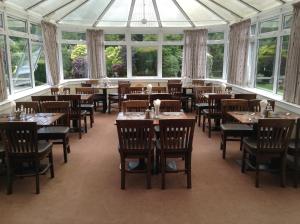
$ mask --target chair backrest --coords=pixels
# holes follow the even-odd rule
[[[207,98],[202,95],[205,93],[212,93],[212,87],[210,86],[202,86],[200,87],[195,87],[194,90],[196,98],[196,103],[202,103],[207,102]]]
[[[70,110],[69,111],[70,115],[70,119],[77,119],[75,120],[81,119],[81,96],[79,95],[59,95],[58,97],[58,101],[67,101],[69,102],[69,106]]]
[[[119,143],[119,147],[120,153],[137,153],[142,152],[146,153],[153,149],[153,139],[154,135],[153,122],[152,120],[116,120],[118,133]]]
[[[231,97],[231,95],[227,94],[211,94],[210,96],[209,94],[208,102],[209,114],[221,114],[221,100],[224,99],[230,99]]]
[[[232,92],[232,87],[230,86],[226,86],[225,88],[225,92]]]
[[[23,111],[27,114],[31,114],[38,113],[39,111],[39,103],[37,102],[32,102],[27,101],[23,102],[16,102],[16,108],[17,110],[21,110],[23,107]]]
[[[270,105],[271,106],[273,111],[275,110],[275,100],[269,100],[271,99],[267,100],[267,101]]]
[[[51,101],[55,101],[56,99],[57,98],[53,95],[42,95],[40,96],[31,96],[32,101],[42,102]]]
[[[129,93],[142,93],[144,88],[144,87],[135,86],[135,87],[130,86],[129,89]]]
[[[29,122],[25,121],[27,122],[8,122],[0,123],[0,129],[1,129],[5,139],[7,148],[6,149],[8,155],[12,155],[21,156],[26,155],[28,156],[36,154],[38,152],[37,141],[38,141],[37,134],[37,126],[36,122]]]
[[[148,100],[133,100],[129,101],[124,101],[123,104],[123,112],[144,112],[149,108],[149,104]]]
[[[227,120],[233,120],[227,113],[227,112],[232,111],[248,111],[248,100],[242,99],[222,99],[221,102],[222,118],[222,122],[225,123],[229,121]]]
[[[167,93],[159,93],[155,94],[151,94],[150,97],[150,105],[153,105],[153,101],[157,99],[164,100],[172,100],[173,98],[171,94]]]
[[[182,94],[182,84],[180,83],[168,83],[168,91],[173,97],[177,97],[180,98]]]
[[[71,93],[71,89],[68,87],[64,87],[63,89],[63,93],[66,94],[70,94]]]
[[[95,93],[95,89],[91,87],[83,87],[79,88],[75,88],[76,95],[77,94],[93,94]]]
[[[204,80],[200,80],[194,79],[192,81],[192,85],[200,86],[204,86],[205,85],[205,81]]]
[[[57,87],[51,87],[50,92],[51,90],[51,95],[55,95],[59,93],[59,88]]]
[[[97,79],[90,79],[92,80],[88,80],[84,83],[88,84],[93,85],[98,85],[99,84],[99,80]]]
[[[127,84],[128,85],[129,84],[130,86],[130,81],[120,80],[118,81],[118,85]]]
[[[251,94],[253,93],[249,94],[235,94],[235,99],[242,99],[251,100],[256,99],[257,94]]]
[[[118,87],[118,95],[119,99],[123,99],[124,95],[129,93],[130,83],[121,83],[123,84],[119,84]]]
[[[167,88],[162,86],[154,86],[156,87],[152,87],[152,93],[166,93],[167,92]]]
[[[193,139],[194,133],[195,119],[163,119],[159,121],[160,131],[160,136],[161,150],[163,151],[186,152],[191,152],[192,150]]]
[[[180,84],[181,82],[181,80],[168,80],[167,84],[168,82],[168,86],[170,84]]]
[[[127,94],[126,97],[127,97],[126,100],[149,100],[149,95],[145,94],[140,94],[134,93],[136,94]]]
[[[257,145],[258,151],[282,152],[286,152],[290,139],[295,120],[291,119],[288,119],[273,118],[269,119],[259,119],[258,121],[257,132]]]
[[[45,102],[41,103],[41,108],[42,112],[49,113],[64,113],[65,115],[59,119],[56,123],[56,125],[60,125],[69,126],[70,122],[69,115],[70,107],[69,107],[70,105],[68,101],[48,101],[50,102]]]
[[[92,84],[90,83],[81,83],[81,87],[92,87]]]
[[[160,109],[161,112],[177,112],[181,110],[181,104],[180,100],[161,100]]]
[[[214,93],[222,93],[223,91],[221,86],[213,86],[212,89]]]
[[[251,99],[253,100],[248,100],[249,107],[249,111],[256,112],[261,112],[261,106],[260,104],[261,100],[259,99]]]

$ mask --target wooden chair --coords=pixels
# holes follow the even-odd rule
[[[133,100],[129,101],[123,101],[123,104],[122,109],[123,107],[123,112],[144,112],[149,108],[149,104],[147,100]]]
[[[149,100],[149,95],[145,94],[138,94],[134,93],[136,94],[127,94],[126,96],[126,100]]]
[[[146,177],[147,181],[147,188],[150,189],[151,187],[151,174],[152,162],[154,147],[153,139],[154,135],[153,126],[153,121],[149,120],[122,120],[124,121],[117,120],[117,125],[119,144],[119,150],[121,161],[121,189],[125,189],[125,175],[127,171],[125,165],[126,159],[147,159],[147,165],[145,170],[143,171],[147,173]],[[133,170],[129,172],[134,172]]]
[[[3,138],[6,140],[7,144],[5,144],[6,155],[7,171],[7,194],[11,194],[13,186],[13,177],[16,176],[26,177],[27,176],[35,176],[36,182],[36,193],[39,194],[40,192],[39,175],[44,174],[50,169],[51,177],[52,179],[54,176],[53,159],[52,152],[52,143],[44,141],[38,141],[37,132],[37,126],[36,122],[29,122],[10,122],[0,123],[0,129],[2,130]],[[33,164],[33,168],[32,172],[20,173],[16,173],[17,164],[21,164],[25,162],[29,164]],[[41,170],[40,161],[44,159],[48,157],[48,165]]]
[[[161,100],[160,109],[161,112],[177,112],[181,110],[181,102],[178,100]]]
[[[174,100],[172,95],[168,93],[159,93],[155,94],[156,93],[150,95],[150,105],[153,106],[153,101],[157,99],[164,100]]]
[[[240,150],[242,150],[242,141],[244,137],[248,137],[252,135],[253,133],[253,129],[251,126],[244,124],[236,123],[227,113],[227,112],[232,111],[248,111],[248,101],[243,99],[224,99],[226,100],[221,100],[222,114],[221,134],[221,140],[220,149],[221,149],[223,153],[222,154],[223,159],[225,159],[226,155],[226,145],[227,141],[239,141],[240,143]]]
[[[192,85],[197,86],[204,86],[205,85],[205,81],[204,80],[194,79],[192,81]]]
[[[71,94],[71,89],[68,87],[64,87],[63,90],[63,94]]]
[[[211,130],[212,132],[211,120],[214,119],[215,121],[215,125],[219,122],[222,117],[221,102],[222,99],[229,99],[232,97],[228,94],[216,94],[212,95],[209,95],[208,102],[208,109],[204,109],[203,112],[203,124],[202,129],[204,133],[205,131],[205,127],[206,117],[208,120],[208,137],[211,138]]]
[[[168,85],[171,84],[181,84],[181,80],[169,80],[167,81]]]
[[[69,102],[69,119],[74,122],[73,125],[73,129],[74,127],[74,126],[78,129],[79,139],[83,138],[82,137],[82,131],[81,133],[82,126],[81,122],[83,119],[84,123],[84,129],[86,134],[87,132],[87,121],[86,117],[87,115],[86,111],[82,111],[81,108],[81,96],[79,95],[59,95],[58,97],[58,101],[65,101]]]
[[[182,84],[180,83],[168,83],[168,90],[169,94],[171,94],[173,99],[176,100],[180,100],[183,106],[184,110],[188,110],[188,98],[187,96],[183,96],[182,91]]]
[[[69,115],[69,102],[60,101],[56,101],[54,102],[45,102],[41,104],[41,108],[43,112],[48,113],[64,113],[64,116],[61,118],[52,126],[45,127],[38,129],[38,137],[40,140],[44,140],[48,141],[50,140],[55,144],[61,144],[63,145],[63,149],[64,161],[66,163],[68,159],[66,154],[70,153],[69,135],[70,127],[69,129],[70,124]]]
[[[234,95],[235,99],[242,99],[251,100],[256,99],[257,95],[258,94],[236,94]]]
[[[290,141],[288,148],[288,155],[291,155],[293,159],[293,163],[292,168],[294,172],[293,171],[294,187],[297,188],[298,186],[299,168],[299,166],[298,168],[300,153],[300,118],[298,118],[296,124],[295,138]]]
[[[129,94],[131,94],[142,93],[144,89],[144,87],[135,86],[135,87],[130,86],[129,89]]]
[[[260,166],[264,161],[268,161],[273,158],[277,158],[281,160],[281,186],[284,187],[285,185],[286,171],[286,156],[289,143],[294,123],[294,120],[290,119],[275,119],[259,119],[257,127],[257,136],[254,138],[244,138],[243,143],[243,149],[242,166],[241,170],[243,174],[245,171],[246,164],[251,166],[246,157],[249,155],[255,156],[256,160],[255,169],[256,176],[255,181],[255,186],[259,188],[259,176]]]
[[[270,105],[271,106],[273,111],[275,111],[275,100],[269,100],[271,99],[267,100],[267,101]]]
[[[191,163],[192,149],[194,130],[195,123],[195,119],[175,119],[169,120],[171,119],[163,120],[159,120],[160,134],[159,140],[156,145],[157,150],[157,154],[160,155],[160,158],[156,157],[157,164],[160,164],[161,178],[162,178],[161,187],[163,189],[165,189],[165,175],[167,171],[166,168],[166,162],[167,158],[183,158],[185,162],[185,166],[183,170],[178,170],[175,172],[179,172],[184,171],[187,175],[187,187],[190,188],[192,187],[191,176]]]
[[[152,93],[167,93],[167,87],[157,86],[153,87],[152,88]]]
[[[89,84],[93,85],[91,86],[95,85],[99,85],[99,80],[97,79],[90,79],[92,80],[88,80],[84,83]]]
[[[81,87],[92,87],[92,84],[90,83],[81,83]]]
[[[91,94],[92,96],[89,100],[81,102],[81,110],[86,111],[87,113],[86,115],[90,117],[90,125],[91,129],[93,127],[94,119],[94,95],[95,91],[94,88],[90,87],[83,87],[81,88],[76,88],[75,90],[76,94]]]
[[[124,83],[120,83],[118,86],[118,93],[117,95],[113,94],[109,94],[109,103],[108,110],[110,114],[111,112],[112,106],[115,104],[119,105],[118,106],[118,110],[121,111],[122,109],[122,103],[124,100],[124,96],[129,93],[130,82],[126,83],[128,82]]]
[[[23,102],[16,102],[16,108],[17,110],[21,110],[23,107],[24,112],[27,114],[33,114],[38,113],[40,108],[39,107],[39,103],[34,101],[34,102],[25,101]]]
[[[52,87],[50,88],[51,94],[52,95],[57,95],[58,94],[60,89],[57,87]]]
[[[248,105],[249,111],[256,112],[261,112],[261,106],[260,104],[261,100],[259,99],[250,99],[252,100],[248,100]]]
[[[107,105],[107,98],[106,94],[103,93],[103,90],[101,90],[98,88],[94,88],[94,95],[93,99],[94,103],[94,108],[96,112],[96,109],[100,107],[102,104],[102,112],[105,113],[106,113],[106,106],[103,105]]]
[[[212,87],[210,86],[201,86],[203,87],[198,87],[194,88],[195,97],[195,101],[196,117],[198,121],[198,125],[200,128],[201,119],[202,115],[202,111],[205,109],[208,109],[208,99],[203,96],[204,93],[212,93]]]
[[[213,93],[218,93],[219,94],[223,93],[223,91],[221,86],[214,86],[212,87]]]
[[[40,96],[31,96],[32,101],[36,101],[40,103],[43,102],[51,101],[55,101],[56,99],[57,98],[53,95],[42,95]]]

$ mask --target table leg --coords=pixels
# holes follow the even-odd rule
[[[107,109],[107,97],[108,97],[107,93],[107,89],[105,87],[103,90],[104,99],[103,106],[103,111],[101,112],[106,113]]]

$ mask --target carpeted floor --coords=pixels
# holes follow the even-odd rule
[[[41,195],[35,195],[34,178],[17,179],[14,183],[14,194],[7,196],[5,192],[5,183],[3,178],[0,179],[0,223],[6,224],[77,223],[102,223],[106,224],[115,223],[169,223],[178,224],[199,223],[203,224],[208,223],[216,224],[221,223],[239,224],[246,223],[280,224],[287,223],[291,224],[300,222],[300,189],[292,188],[291,183],[284,189],[279,186],[279,176],[266,173],[261,176],[261,189],[254,188],[254,182],[253,173],[241,174],[240,169],[236,162],[241,156],[237,143],[228,143],[228,158],[223,161],[219,147],[219,133],[213,133],[211,140],[196,126],[195,133],[192,164],[193,189],[186,189],[186,179],[184,174],[168,174],[166,181],[166,190],[160,190],[160,176],[152,176],[152,190],[147,190],[145,186],[145,178],[144,174],[127,175],[125,191],[120,190],[119,155],[117,151],[117,134],[114,122],[117,114],[105,115],[97,113],[95,126],[79,141],[77,134],[73,134],[71,138],[71,152],[68,163],[64,165],[61,146],[55,146],[54,150],[55,168],[55,178],[50,180],[49,176],[41,176]]]

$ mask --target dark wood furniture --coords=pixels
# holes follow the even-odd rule
[[[179,80],[174,80],[176,79],[172,80],[168,80],[167,82],[168,86],[170,84],[181,84],[181,80],[177,79]]]
[[[120,83],[118,86],[118,93],[117,95],[113,94],[109,94],[109,101],[108,112],[111,113],[112,106],[117,103],[118,111],[120,111],[122,110],[122,103],[124,100],[124,96],[129,93],[129,91],[130,83],[128,82],[124,83]]]
[[[51,95],[57,95],[59,92],[59,88],[57,87],[51,87],[50,89]]]
[[[208,99],[202,94],[207,93],[211,93],[212,91],[212,87],[210,86],[202,86],[200,87],[195,87],[194,89],[195,97],[195,101],[196,117],[198,121],[198,125],[200,128],[201,119],[202,115],[202,111],[205,109],[208,109]]]
[[[248,94],[234,94],[235,99],[242,99],[251,100],[256,99],[257,95],[258,94],[250,94],[246,93]]]
[[[154,86],[153,88],[152,86],[152,93],[167,93],[167,87],[158,86]]]
[[[81,83],[81,87],[92,87],[92,84],[90,83]]]
[[[180,100],[185,111],[188,111],[188,98],[187,96],[183,96],[182,89],[182,84],[180,83],[168,83],[168,90],[169,94],[171,94],[173,99],[176,100]]]
[[[248,105],[249,111],[256,112],[261,112],[261,106],[260,104],[261,100],[259,99],[250,99],[252,100],[248,100]]]
[[[167,158],[184,158],[185,165],[183,170],[176,170],[176,172],[184,171],[187,175],[187,187],[190,188],[192,187],[191,172],[191,167],[192,149],[194,130],[195,123],[195,119],[175,119],[171,120],[167,119],[167,120],[162,119],[159,122],[160,131],[159,140],[156,145],[157,152],[160,156],[159,161],[157,161],[157,164],[160,164],[161,178],[162,178],[161,183],[161,188],[165,190],[165,174],[168,172],[166,168],[166,162]]]
[[[192,85],[199,86],[204,86],[205,84],[205,80],[193,79],[192,81]]]
[[[154,135],[153,126],[153,122],[150,120],[117,120],[117,125],[119,144],[119,150],[121,161],[121,189],[125,189],[125,176],[126,172],[135,172],[133,171],[128,171],[125,165],[126,159],[146,159],[147,163],[146,169],[143,171],[146,172],[147,188],[150,189],[151,187],[151,174],[152,162],[154,147],[153,139]]]
[[[226,156],[226,149],[227,141],[239,141],[240,143],[240,150],[242,150],[242,142],[244,137],[247,137],[252,135],[253,133],[253,129],[250,125],[238,123],[234,120],[233,120],[231,116],[227,114],[227,112],[232,111],[247,111],[248,109],[248,101],[243,99],[224,99],[226,100],[221,100],[222,114],[221,134],[221,141],[220,148],[222,151],[222,156],[224,160]]]
[[[145,112],[149,107],[149,102],[146,100],[132,100],[128,101],[123,101],[123,106],[122,104],[123,112]]]
[[[64,87],[63,90],[63,94],[70,94],[71,93],[71,89],[68,87]]]
[[[161,100],[160,109],[161,112],[177,112],[181,110],[181,102],[178,100]]]
[[[132,93],[142,93],[144,89],[144,87],[137,86],[135,87],[131,87],[130,85],[129,90],[129,94]]]
[[[56,100],[56,96],[52,95],[41,95],[39,96],[31,96],[32,101],[36,101],[40,103],[43,102],[50,101],[54,101]]]
[[[55,101],[53,102],[43,102],[41,105],[41,110],[46,113],[64,113],[64,115],[60,119],[55,122],[53,126],[43,127],[39,129],[38,130],[38,139],[43,140],[49,141],[50,140],[55,144],[62,144],[63,148],[64,163],[65,162],[66,163],[68,159],[66,154],[70,153],[69,134],[70,129],[69,126],[70,126],[69,119],[69,102],[65,101]]]
[[[40,192],[39,176],[46,173],[49,169],[51,174],[51,178],[55,177],[54,176],[53,160],[52,151],[52,143],[44,141],[38,141],[37,128],[36,122],[0,122],[0,128],[2,133],[3,139],[5,139],[6,160],[7,170],[7,194],[11,194],[13,186],[13,180],[14,176],[35,176],[36,184],[36,193],[39,194]],[[33,164],[33,172],[27,173],[17,173],[16,171],[17,165],[25,162],[29,164]],[[46,158],[48,156],[48,165],[41,170],[40,161]]]
[[[22,108],[24,113],[25,112],[27,114],[34,114],[39,112],[40,111],[39,104],[39,103],[34,101],[34,102],[25,101],[23,102],[16,102],[16,110],[21,110]]]
[[[91,129],[93,127],[94,119],[94,95],[95,91],[94,88],[88,87],[84,87],[80,88],[76,88],[75,90],[76,94],[91,95],[93,96],[86,100],[82,100],[81,105],[81,110],[87,112],[86,115],[90,117],[90,125]]]
[[[298,118],[296,123],[295,138],[290,141],[288,148],[288,155],[291,155],[293,159],[292,168],[294,172],[293,176],[294,182],[294,187],[298,187],[299,168],[298,166],[299,166],[300,148],[300,118]]]
[[[147,94],[139,94],[136,93],[132,94],[126,94],[126,99],[124,100],[149,100],[149,95]]]
[[[259,119],[257,126],[257,134],[255,138],[244,138],[243,143],[243,149],[242,166],[241,170],[244,174],[246,165],[250,165],[247,155],[255,156],[256,160],[255,171],[256,176],[255,181],[255,186],[259,188],[259,179],[260,165],[264,162],[274,158],[280,159],[281,163],[281,186],[284,187],[285,186],[286,172],[286,158],[287,150],[289,143],[294,123],[294,119],[281,119],[276,118],[272,119]]]

